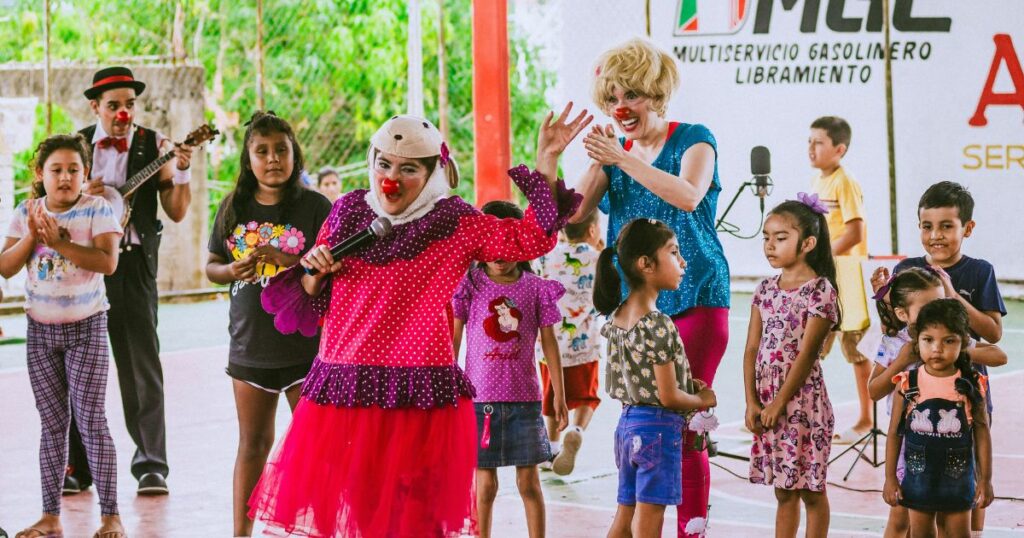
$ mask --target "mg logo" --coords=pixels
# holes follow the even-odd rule
[[[742,27],[749,13],[752,0],[679,0],[674,35],[678,36],[728,34],[734,34]]]

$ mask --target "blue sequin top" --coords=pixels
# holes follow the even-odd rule
[[[683,211],[663,200],[615,166],[604,166],[603,170],[609,179],[609,186],[598,208],[609,215],[607,244],[612,245],[624,225],[637,218],[653,218],[662,221],[675,231],[680,248],[680,253],[688,265],[682,282],[677,291],[661,291],[657,303],[658,310],[673,316],[696,306],[730,307],[729,269],[722,245],[715,230],[714,220],[717,212],[717,203],[721,188],[717,166],[717,145],[713,134],[704,125],[679,123],[670,136],[652,166],[678,177],[682,155],[693,145],[704,142],[716,150],[716,159],[713,180],[705,196],[692,212]],[[625,143],[625,139],[620,137],[620,143]],[[624,298],[628,291],[624,288]]]

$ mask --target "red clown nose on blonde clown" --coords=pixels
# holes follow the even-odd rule
[[[116,115],[116,120],[123,123],[127,123],[130,119],[130,117],[127,111],[123,110],[120,110]]]
[[[397,194],[399,190],[399,182],[388,178],[384,178],[381,183],[381,190],[383,194],[388,195]]]
[[[615,118],[619,120],[625,120],[630,118],[630,114],[629,109],[622,107],[624,108],[619,108],[615,109],[614,114]]]

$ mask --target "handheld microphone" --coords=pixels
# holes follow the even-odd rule
[[[332,257],[336,260],[350,254],[367,245],[376,239],[387,236],[391,233],[392,227],[390,220],[385,217],[377,217],[367,228],[356,233],[345,239],[330,249]],[[315,275],[319,273],[318,269],[310,268],[304,268],[307,275]]]
[[[769,187],[773,186],[769,176],[771,171],[770,156],[770,151],[765,146],[756,146],[752,148],[750,157],[751,167],[751,173],[755,183],[756,195],[762,199],[769,193]]]

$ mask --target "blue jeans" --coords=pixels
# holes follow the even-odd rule
[[[615,456],[619,474],[617,502],[622,505],[634,506],[637,502],[660,505],[677,505],[682,502],[681,469],[683,431],[685,424],[685,418],[676,412],[661,407],[624,405],[615,434]]]

